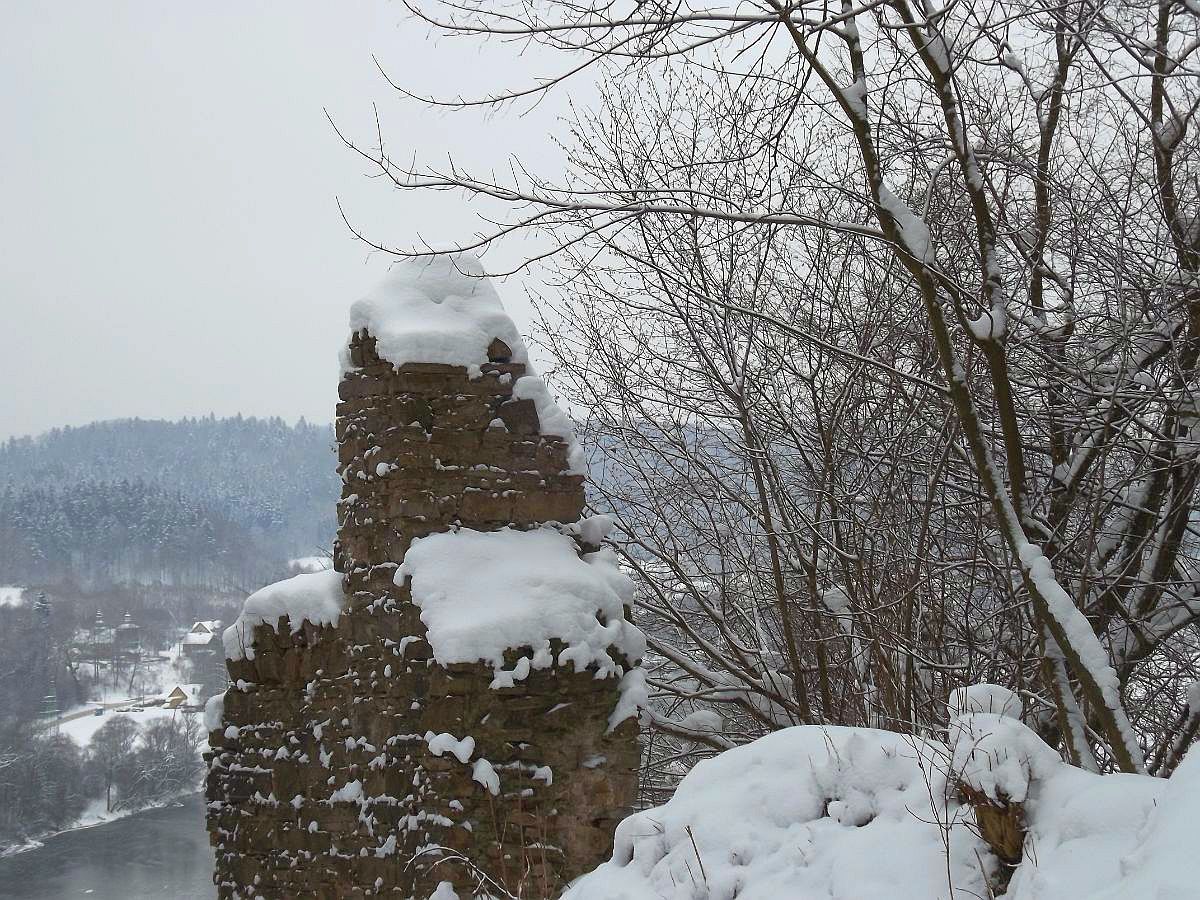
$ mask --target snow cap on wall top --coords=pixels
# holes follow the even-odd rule
[[[406,259],[394,264],[384,279],[350,308],[350,326],[353,333],[364,329],[375,338],[378,356],[398,367],[408,363],[434,363],[475,367],[489,362],[488,347],[497,338],[509,346],[513,363],[529,363],[525,345],[477,257],[471,254],[463,253]],[[354,369],[347,350],[343,348],[341,359],[343,373]]]
[[[534,401],[542,433],[561,437],[568,446],[568,472],[584,475],[585,460],[568,416],[558,407],[544,382],[531,368],[526,346],[477,257],[467,252],[406,259],[395,264],[380,284],[350,307],[351,334],[365,329],[375,339],[377,356],[398,368],[409,362],[465,366],[474,378],[483,364],[489,363],[489,347],[499,338],[510,350],[506,361],[526,365],[526,373],[513,383],[513,396]],[[355,369],[347,346],[343,346],[340,359],[343,375]]]

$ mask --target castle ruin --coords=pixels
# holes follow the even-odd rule
[[[351,309],[352,335],[343,357],[336,430],[342,487],[333,571],[291,578],[252,594],[241,617],[224,635],[231,686],[209,709],[208,827],[216,852],[215,880],[220,898],[363,897],[557,897],[566,883],[607,858],[615,825],[631,808],[637,788],[637,708],[644,699],[644,678],[637,666],[645,641],[627,619],[631,585],[602,544],[604,517],[579,521],[584,503],[582,461],[568,422],[529,367],[525,347],[475,260],[461,256],[402,262],[382,286]]]

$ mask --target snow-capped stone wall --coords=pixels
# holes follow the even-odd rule
[[[232,685],[214,709],[208,787],[210,832],[215,846],[220,897],[483,896],[557,897],[568,882],[610,856],[615,825],[630,810],[637,788],[637,708],[645,689],[637,663],[645,641],[626,620],[629,586],[611,551],[600,548],[598,520],[582,521],[583,481],[569,424],[530,369],[519,337],[472,259],[407,262],[350,314],[353,332],[343,359],[336,430],[343,487],[334,575],[299,576],[255,594],[225,639]]]

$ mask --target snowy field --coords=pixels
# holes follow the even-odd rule
[[[95,733],[108,722],[117,717],[128,718],[141,727],[159,719],[190,714],[179,710],[165,708],[161,706],[149,706],[142,710],[135,710],[127,712],[120,712],[115,709],[106,709],[103,715],[96,716],[91,711],[58,725],[60,734],[67,736],[81,747],[86,747]]]

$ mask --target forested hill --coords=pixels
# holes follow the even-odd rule
[[[104,582],[128,580],[218,584],[251,581],[262,567],[275,571],[288,557],[311,554],[331,543],[335,528],[334,508],[338,487],[330,426],[240,417],[221,419],[210,417],[172,422],[136,419],[101,422],[81,427],[55,429],[37,437],[11,439],[0,446],[0,583],[67,579]]]

